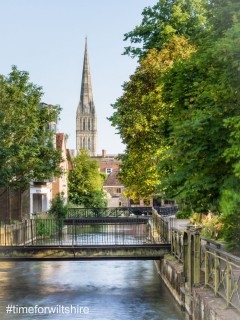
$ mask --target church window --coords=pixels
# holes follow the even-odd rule
[[[83,141],[83,148],[86,148],[86,140],[84,136]]]
[[[91,130],[90,123],[90,119],[88,119],[88,130]]]
[[[83,119],[83,130],[86,130],[86,126],[85,119]]]

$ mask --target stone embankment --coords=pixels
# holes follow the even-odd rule
[[[204,285],[204,275],[202,271],[200,271],[199,284],[194,284],[194,280],[190,289],[190,283],[186,275],[186,270],[192,269],[191,272],[194,273],[193,264],[184,269],[184,264],[186,261],[183,254],[181,262],[172,254],[168,254],[161,260],[155,261],[158,272],[166,285],[182,309],[188,313],[189,319],[196,320],[240,320],[240,312],[233,308],[226,306],[226,301],[222,298],[214,293],[212,289]],[[176,219],[172,216],[167,218],[169,221],[169,228],[178,229],[183,232],[186,231],[189,220],[183,219],[185,220]],[[194,255],[193,250],[189,255]]]

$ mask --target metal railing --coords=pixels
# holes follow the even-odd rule
[[[9,226],[7,225],[2,225],[0,229],[0,246],[11,246],[34,245],[38,244],[45,245],[88,245],[128,245],[153,243],[149,236],[149,224],[138,222],[139,219],[131,220],[127,224],[125,221],[119,222],[102,223],[101,221],[97,223],[92,223],[92,220],[87,223],[79,223],[78,218],[72,220],[65,225],[65,219],[41,219],[37,218],[24,221],[24,222]]]
[[[170,239],[171,245],[171,252],[175,257],[179,261],[183,263],[183,257],[184,253],[183,250],[184,246],[183,241],[183,232],[177,229],[172,227],[170,230],[170,235],[171,241]]]
[[[67,218],[74,218],[101,217],[117,217],[126,216],[124,217],[133,216],[137,216],[144,215],[148,216],[152,214],[152,207],[112,207],[108,208],[68,208]],[[177,211],[178,210],[177,206],[173,206],[171,207],[154,207],[155,210],[162,216],[167,216],[174,215]]]
[[[151,235],[153,239],[153,241],[158,242],[170,243],[169,234],[169,224],[167,220],[156,212],[156,210],[153,210],[151,219],[150,220],[151,230],[152,234]]]
[[[169,216],[174,215],[176,214],[178,210],[178,206],[174,205],[175,206],[163,207],[154,207],[154,208],[157,212],[159,215],[164,216]]]
[[[201,239],[202,255],[202,264],[201,269],[204,273],[204,281],[205,285],[213,290],[215,294],[221,296],[226,302],[227,307],[231,306],[235,308],[240,311],[240,258],[228,253],[225,251],[220,249],[218,245],[214,244],[213,241],[209,241],[208,239],[203,238]]]
[[[35,226],[36,221],[32,219],[30,220],[25,220],[22,222],[18,222],[14,224],[9,225],[2,222],[0,222],[0,244],[1,246],[5,246],[24,245],[33,241],[36,237],[36,224]]]
[[[102,217],[127,217],[132,216],[151,215],[152,211],[151,207],[115,207],[113,208],[68,208],[67,218],[81,218]]]
[[[154,210],[152,217],[158,221],[164,221],[164,226],[159,222],[158,224],[160,232],[164,234],[165,240],[170,239],[171,245],[171,252],[177,260],[184,264],[184,276],[185,280],[191,287],[198,284],[201,284],[212,289],[216,296],[222,297],[226,303],[226,307],[233,307],[239,311],[240,311],[240,258],[226,252],[221,244],[209,239],[204,238],[200,236],[200,230],[195,226],[188,226],[187,229],[182,230],[172,227],[171,218],[160,215]],[[168,227],[165,227],[169,221]]]

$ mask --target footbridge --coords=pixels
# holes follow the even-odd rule
[[[23,222],[17,226],[11,227],[2,224],[0,231],[0,261],[55,260],[108,260],[147,259],[154,260],[163,258],[165,254],[170,252],[171,248],[170,242],[168,238],[168,224],[164,225],[164,220],[156,217],[161,217],[158,215],[152,216],[152,208],[146,207],[128,207],[124,208],[69,208],[67,217],[54,219],[37,217]],[[169,208],[156,208],[162,214],[169,215],[176,212],[176,207]]]

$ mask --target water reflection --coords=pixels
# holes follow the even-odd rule
[[[26,320],[31,319],[51,319],[55,320],[76,319],[107,320],[133,320],[137,319],[150,320],[165,320],[184,319],[184,315],[181,311],[168,291],[164,286],[156,272],[154,262],[150,261],[99,261],[94,262],[33,262],[1,263],[0,268],[0,279],[1,287],[0,296],[1,314],[0,319],[4,320],[9,319],[22,319]],[[6,306],[9,304],[24,306],[32,306],[36,305],[52,307],[61,305],[66,307],[75,306],[85,306],[89,308],[90,314],[6,314]]]

